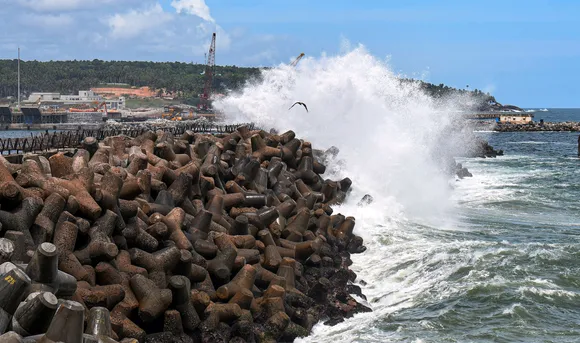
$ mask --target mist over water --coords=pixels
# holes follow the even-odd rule
[[[246,86],[241,92],[231,94],[213,105],[235,121],[253,121],[265,129],[294,130],[299,138],[311,141],[314,149],[340,148],[337,158],[329,163],[325,178],[338,179],[348,176],[353,180],[353,190],[346,202],[334,208],[335,212],[356,218],[355,233],[363,237],[368,250],[364,253],[352,255],[354,271],[373,312],[360,314],[333,327],[317,324],[312,335],[298,342],[500,342],[577,342],[580,335],[580,264],[580,226],[579,209],[580,188],[572,187],[580,175],[577,159],[569,156],[574,153],[576,135],[561,133],[486,134],[492,146],[506,150],[507,156],[490,159],[459,159],[475,176],[458,182],[442,171],[439,161],[444,150],[459,153],[470,146],[465,136],[449,130],[454,111],[465,106],[469,99],[448,99],[443,103],[432,100],[413,83],[401,84],[386,63],[369,54],[362,46],[339,55],[303,59],[296,69],[286,65],[264,71],[262,79]],[[370,206],[360,207],[355,204],[368,192],[375,200]],[[287,111],[296,100],[306,103],[310,112],[298,105]]]

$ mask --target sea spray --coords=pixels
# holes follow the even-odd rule
[[[291,129],[310,140],[315,146],[328,147],[335,145],[340,149],[339,158],[346,161],[346,168],[340,169],[341,176],[349,176],[354,182],[354,192],[350,200],[356,204],[362,195],[369,193],[377,200],[376,209],[382,211],[393,209],[411,216],[439,215],[446,206],[449,191],[448,178],[433,158],[437,151],[441,133],[452,121],[453,109],[448,101],[445,108],[425,94],[415,82],[404,82],[383,62],[368,53],[364,47],[359,47],[340,55],[303,59],[298,68],[285,65],[263,71],[260,81],[249,82],[242,91],[231,94],[215,103],[215,107],[224,112],[228,119],[236,121],[252,121],[266,129],[275,128],[281,131]],[[296,101],[304,102],[308,107],[308,111],[299,105],[287,110]]]
[[[457,118],[446,116],[456,108],[465,108],[465,99],[452,99],[443,103],[430,100],[413,84],[401,84],[386,64],[369,55],[362,47],[339,56],[304,59],[298,69],[282,66],[264,71],[262,80],[250,83],[240,92],[231,94],[215,104],[232,118],[256,122],[265,128],[292,129],[319,147],[337,146],[340,150],[337,159],[330,163],[327,174],[352,177],[354,190],[345,204],[333,210],[357,218],[355,232],[363,237],[368,248],[365,253],[352,256],[355,271],[373,312],[360,314],[333,327],[318,324],[311,335],[299,342],[406,342],[575,341],[580,334],[577,323],[580,305],[578,256],[580,249],[576,239],[578,225],[577,188],[558,188],[559,182],[573,184],[577,177],[576,158],[553,156],[558,149],[549,144],[507,144],[512,140],[525,141],[530,139],[510,134],[507,141],[497,140],[501,136],[488,134],[509,155],[492,159],[461,160],[473,168],[474,177],[454,184],[451,192],[436,157],[445,151],[455,154],[469,145],[469,138],[445,127]],[[368,206],[358,207],[357,202],[367,192],[376,200]],[[287,112],[294,101],[305,101],[310,111],[298,106]],[[547,142],[554,137],[539,133],[535,140]],[[555,133],[565,143],[564,133]],[[570,146],[575,149],[575,135]]]
[[[326,177],[337,178],[348,176],[353,180],[353,190],[345,204],[337,208],[335,212],[355,216],[357,221],[356,232],[363,237],[368,247],[367,253],[353,257],[355,269],[368,284],[362,289],[375,310],[374,314],[360,314],[355,318],[332,328],[320,325],[307,340],[320,341],[332,341],[344,331],[349,331],[355,336],[370,339],[373,335],[372,323],[397,309],[413,306],[416,297],[455,270],[453,266],[436,270],[430,275],[425,275],[426,263],[417,261],[421,250],[426,258],[445,259],[438,255],[443,252],[423,237],[423,231],[452,226],[453,216],[450,205],[450,175],[445,173],[439,162],[439,155],[455,152],[469,145],[462,135],[455,135],[448,127],[457,120],[451,113],[457,113],[454,101],[436,101],[424,93],[416,82],[404,82],[382,61],[369,54],[364,47],[359,47],[340,55],[304,59],[297,68],[285,65],[263,71],[261,79],[250,82],[241,90],[215,102],[214,107],[224,112],[230,121],[251,121],[265,129],[274,128],[281,132],[290,129],[319,147],[337,146],[340,150],[337,159],[331,162]],[[356,205],[364,194],[371,194],[375,201],[368,206],[360,207]],[[309,110],[297,105],[287,110],[296,101],[304,102]],[[370,331],[360,331],[367,326]],[[402,264],[409,268],[398,268]]]

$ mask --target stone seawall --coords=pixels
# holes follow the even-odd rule
[[[537,131],[551,131],[574,132],[580,132],[580,122],[534,122],[529,124],[505,124],[507,123],[496,124],[493,130],[500,132],[514,132]]]

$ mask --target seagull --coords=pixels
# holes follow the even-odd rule
[[[308,113],[308,109],[305,103],[301,102],[297,101],[299,102],[295,102],[289,109],[289,110],[297,104],[304,106],[304,107]]]

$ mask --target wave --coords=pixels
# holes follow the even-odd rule
[[[373,205],[376,211],[393,208],[403,209],[408,214],[414,215],[439,214],[445,206],[449,194],[446,175],[442,173],[440,166],[433,161],[433,156],[443,152],[431,149],[439,143],[453,118],[451,113],[459,113],[452,102],[442,106],[423,92],[419,85],[414,83],[401,83],[398,75],[392,72],[387,64],[368,53],[364,47],[360,46],[340,55],[303,59],[298,69],[285,65],[263,71],[261,80],[249,83],[242,91],[231,94],[217,101],[214,106],[235,122],[254,122],[266,129],[274,128],[281,132],[292,129],[297,135],[311,141],[314,147],[324,149],[334,145],[340,149],[339,159],[346,161],[346,167],[333,168],[337,177],[349,176],[353,181],[353,205],[365,194],[370,192],[377,201]],[[308,112],[299,105],[287,110],[296,101],[304,102],[308,107]],[[453,146],[460,147],[466,144],[459,136]],[[377,182],[377,175],[381,175],[381,182]]]
[[[454,216],[448,175],[443,172],[434,157],[443,152],[434,149],[449,132],[448,128],[454,119],[454,113],[461,113],[455,106],[460,100],[440,104],[424,93],[417,83],[400,83],[399,75],[392,72],[387,63],[374,57],[364,47],[360,46],[342,54],[303,59],[298,68],[283,65],[263,71],[260,79],[249,83],[241,91],[229,95],[215,102],[213,106],[234,122],[254,122],[266,129],[274,128],[281,132],[291,129],[300,137],[310,141],[315,148],[324,149],[334,145],[341,149],[337,159],[330,162],[327,178],[350,177],[353,181],[352,192],[346,203],[335,208],[335,212],[354,216],[357,221],[355,233],[363,237],[368,248],[364,254],[353,256],[353,268],[368,284],[362,287],[372,307],[384,309],[372,314],[361,314],[361,320],[352,320],[334,327],[316,326],[313,336],[303,340],[332,341],[336,332],[348,331],[353,338],[362,334],[358,332],[361,322],[369,323],[391,311],[409,306],[440,277],[441,270],[423,271],[420,264],[413,273],[405,268],[396,273],[398,266],[412,263],[425,252],[438,250],[438,245],[424,239],[419,231],[414,234],[409,231],[409,225],[425,225],[432,228],[453,228]],[[366,207],[357,207],[358,200],[366,193],[373,195],[374,202]],[[453,137],[450,149],[468,146],[462,136]],[[299,105],[287,110],[296,101],[304,102],[308,107],[308,112]],[[385,242],[391,238],[395,241],[390,248],[385,249]],[[411,244],[410,235],[421,241],[419,245]]]
[[[374,312],[358,314],[332,327],[317,323],[311,335],[296,342],[333,342],[337,340],[374,342],[395,341],[456,341],[448,330],[427,329],[443,317],[458,317],[465,321],[471,320],[479,325],[484,318],[479,310],[468,313],[471,317],[460,315],[452,305],[460,303],[463,309],[494,305],[494,299],[501,296],[509,286],[513,290],[497,310],[511,312],[518,309],[505,306],[520,301],[514,294],[513,272],[527,273],[528,261],[550,258],[536,254],[541,246],[496,242],[498,227],[489,228],[491,221],[473,224],[485,227],[485,233],[474,231],[474,226],[458,225],[464,214],[456,206],[458,201],[466,201],[476,206],[491,201],[519,200],[523,196],[509,184],[517,185],[523,174],[501,175],[501,170],[484,173],[482,167],[478,167],[474,177],[458,183],[455,192],[451,189],[448,175],[442,172],[436,158],[442,137],[449,138],[451,150],[468,144],[462,136],[446,137],[460,98],[444,104],[436,102],[413,83],[402,84],[387,63],[374,57],[364,47],[360,46],[337,55],[305,58],[297,68],[285,65],[262,71],[260,79],[249,82],[242,90],[215,101],[214,107],[234,122],[254,122],[265,129],[274,128],[280,132],[291,129],[318,149],[337,146],[341,152],[328,165],[326,178],[350,177],[353,181],[352,192],[344,204],[334,207],[334,212],[356,217],[355,233],[363,237],[368,248],[365,253],[352,256],[352,268],[358,275],[356,282],[363,290]],[[473,161],[472,165],[513,162],[523,156],[505,156],[500,159]],[[543,249],[560,259],[563,254],[561,246],[542,245]],[[376,201],[365,207],[357,206],[358,200],[368,192]],[[308,112],[299,105],[287,110],[297,100],[308,105]],[[489,217],[495,219],[501,206],[490,209]],[[517,242],[522,239],[515,231],[508,240]],[[535,292],[525,288],[524,293]]]

